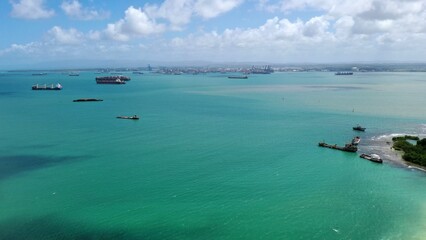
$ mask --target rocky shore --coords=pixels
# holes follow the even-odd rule
[[[360,152],[364,153],[375,153],[380,155],[384,161],[399,167],[404,167],[418,170],[426,172],[426,167],[420,165],[405,161],[402,157],[403,153],[402,151],[398,151],[393,148],[393,144],[392,137],[403,136],[407,134],[397,134],[391,134],[387,135],[375,136],[369,139],[366,139],[363,145],[359,146]],[[426,135],[415,135],[421,138],[425,138]]]

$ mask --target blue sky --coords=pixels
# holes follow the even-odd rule
[[[137,1],[123,0],[119,1],[81,0],[5,0],[0,2],[0,24],[3,35],[0,39],[0,68],[40,66],[47,65],[63,67],[69,64],[74,66],[88,62],[104,61],[149,63],[214,62],[327,63],[352,62],[366,61],[371,62],[425,62],[426,50],[426,0],[223,0],[157,0]]]

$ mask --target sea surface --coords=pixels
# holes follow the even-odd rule
[[[268,75],[250,75],[248,79],[227,79],[228,74],[165,75],[146,72],[142,75],[123,72],[132,78],[126,85],[96,85],[96,72],[83,72],[77,77],[61,72],[49,72],[43,76],[32,76],[31,72],[1,72],[0,81],[0,239],[264,239],[404,239],[426,239],[426,173],[394,164],[385,157],[382,166],[359,158],[360,153],[374,151],[369,145],[376,139],[394,134],[426,134],[426,109],[425,105],[426,73],[356,73],[352,76],[336,76],[330,72],[276,73]],[[349,153],[318,147],[318,141],[342,145],[358,135],[362,138],[359,153]],[[62,91],[31,91],[31,85],[36,84],[62,83]],[[101,98],[103,102],[72,102],[79,98]],[[140,120],[117,119],[116,115],[140,115]],[[367,127],[366,133],[354,132],[351,128],[357,124]]]

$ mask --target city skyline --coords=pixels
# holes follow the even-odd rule
[[[0,2],[1,24],[4,33],[0,42],[0,68],[8,68],[43,67],[48,65],[52,67],[74,67],[105,62],[139,62],[143,64],[153,62],[191,62],[195,63],[208,62],[218,63],[223,62],[306,63],[349,62],[425,62],[423,57],[426,53],[423,44],[426,39],[426,2],[422,0],[393,0],[389,1],[363,0],[358,2],[330,0],[210,0],[123,1],[71,0],[60,1],[38,0],[13,0]]]

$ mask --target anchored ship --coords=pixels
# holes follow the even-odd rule
[[[339,72],[336,72],[335,75],[353,75],[353,72],[343,71]]]
[[[62,89],[62,85],[58,83],[56,85],[52,84],[49,85],[45,84],[41,85],[37,84],[32,86],[32,90],[60,90]]]
[[[127,83],[124,81],[129,81],[130,79],[130,77],[119,75],[117,76],[110,76],[96,77],[96,83],[99,84],[123,84]]]

